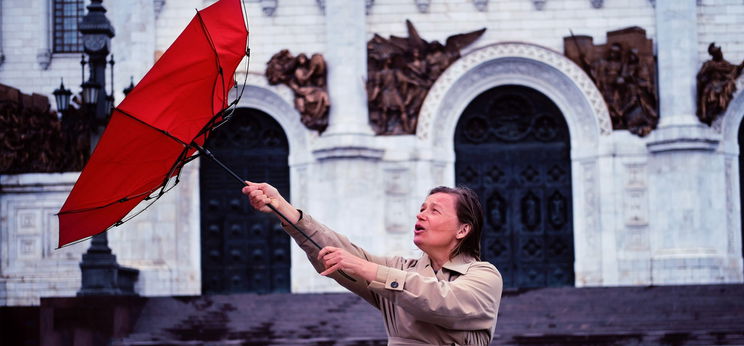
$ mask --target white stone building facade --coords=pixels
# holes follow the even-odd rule
[[[744,282],[738,135],[744,113],[744,78],[738,78],[738,91],[727,111],[710,128],[695,117],[695,74],[709,57],[706,48],[711,41],[722,47],[726,59],[736,64],[744,59],[744,1],[735,0],[244,0],[248,15],[251,53],[246,90],[238,106],[258,109],[272,116],[282,127],[289,142],[291,202],[374,253],[417,256],[411,232],[418,206],[432,186],[455,184],[454,132],[460,116],[475,96],[500,85],[520,85],[535,89],[553,101],[564,116],[570,133],[575,286],[656,285]],[[42,296],[73,296],[80,286],[79,261],[88,241],[55,251],[57,232],[56,214],[77,177],[77,173],[0,175],[0,305],[35,305]],[[405,20],[410,18],[424,39],[444,41],[448,36],[485,27],[485,34],[462,52],[462,56],[441,75],[425,98],[415,135],[375,136],[369,125],[364,82],[366,75],[366,43],[374,34],[406,36]],[[137,291],[144,296],[201,294],[199,179],[198,161],[188,165],[180,185],[145,213],[108,233],[111,246],[122,264],[140,269]],[[602,43],[607,32],[631,26],[642,27],[653,42],[657,59],[660,126],[645,138],[612,128],[606,103],[584,70],[563,55],[563,39],[570,31],[594,37],[595,43]],[[0,82],[30,93],[51,94],[63,76],[67,86],[79,84],[80,54],[50,54],[50,0],[3,0],[0,9]],[[118,101],[131,76],[137,82],[192,18],[195,9],[210,5],[210,0],[119,0],[103,2],[117,34],[112,40]],[[330,127],[321,135],[302,126],[288,86],[270,86],[263,74],[269,58],[283,48],[295,53],[321,53],[326,57],[331,104]],[[335,283],[314,273],[297,246],[292,247],[291,292],[324,292],[340,290]]]

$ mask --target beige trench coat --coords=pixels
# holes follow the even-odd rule
[[[448,262],[436,274],[432,269],[429,257],[425,254],[418,260],[399,257],[380,257],[372,255],[351,243],[346,237],[331,230],[305,214],[296,225],[323,247],[330,246],[342,248],[355,255],[379,265],[376,279],[370,283],[359,277],[355,283],[335,272],[329,276],[337,282],[364,299],[382,312],[389,339],[388,345],[488,345],[494,333],[502,290],[502,278],[496,268],[488,262],[481,262],[465,255],[458,255]],[[289,226],[284,225],[285,230],[307,254],[318,273],[324,270],[324,266],[317,258],[319,250],[303,236]]]

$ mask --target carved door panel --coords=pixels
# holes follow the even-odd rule
[[[527,287],[570,286],[574,285],[572,208],[569,135],[566,123],[558,108],[547,97],[532,89],[520,86],[505,86],[492,89],[476,97],[462,115],[455,131],[456,169],[456,183],[469,186],[480,195],[485,215],[481,249],[482,259],[493,263],[503,275],[505,287]]]
[[[276,292],[289,292],[290,252],[289,238],[281,228],[278,220],[271,215],[254,211],[245,197],[240,192],[241,186],[221,168],[209,159],[200,159],[202,279],[203,294],[249,292],[261,293]],[[265,113],[252,109],[238,109],[233,119],[225,125],[217,129],[209,139],[206,145],[219,159],[227,164],[240,176],[251,181],[269,183],[276,187],[284,197],[289,198],[288,144],[286,136],[278,123]]]

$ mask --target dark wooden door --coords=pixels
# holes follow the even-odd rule
[[[455,131],[456,171],[456,183],[468,186],[477,192],[483,205],[485,216],[482,240],[482,259],[493,263],[503,275],[505,287],[512,288],[559,286],[572,286],[574,282],[574,264],[570,152],[569,132],[565,120],[556,105],[544,95],[533,89],[521,86],[502,86],[487,91],[475,98],[462,114]]]
[[[206,158],[201,158],[200,163],[202,285],[204,294],[248,292],[260,293],[279,292],[289,292],[290,280],[290,240],[274,216],[254,211],[245,196],[240,193],[241,186],[214,162]],[[278,123],[268,115],[255,109],[238,109],[232,120],[216,130],[205,145],[223,162],[245,179],[256,182],[267,182],[276,187],[285,198],[289,199],[288,141],[285,134]]]

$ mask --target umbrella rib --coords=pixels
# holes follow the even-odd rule
[[[150,194],[158,188],[152,190],[129,196],[124,197],[112,202],[99,206],[92,207],[65,211],[60,211],[57,215],[80,213],[105,208],[118,203],[122,203],[147,194]]]
[[[216,47],[209,31],[206,27],[200,12],[197,10],[197,17],[199,21],[202,30],[214,54],[218,73],[212,86],[212,96],[214,96],[216,90],[218,80],[216,79],[221,78],[223,87],[222,94],[222,100],[223,104],[220,106],[224,106],[227,99],[227,93],[224,89],[224,75],[223,70]],[[214,97],[212,97],[211,100],[211,109],[214,110]],[[222,108],[223,109],[227,107]]]

